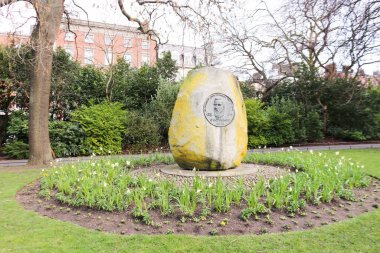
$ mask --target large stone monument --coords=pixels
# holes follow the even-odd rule
[[[247,150],[247,122],[244,101],[237,80],[231,73],[212,67],[206,67],[190,72],[181,87],[174,108],[169,131],[169,143],[175,160],[180,167],[186,169],[209,170],[225,170],[239,166]]]

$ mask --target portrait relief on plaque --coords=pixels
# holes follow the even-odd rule
[[[226,95],[221,93],[214,93],[209,96],[206,100],[204,104],[203,111],[204,109],[204,114],[208,122],[214,126],[218,127],[222,127],[226,126],[230,124],[234,118],[235,114],[233,101]]]

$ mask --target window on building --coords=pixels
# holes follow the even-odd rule
[[[143,55],[142,58],[142,63],[145,64],[149,65],[150,63],[150,59],[148,55]]]
[[[87,34],[85,37],[85,42],[88,43],[94,43],[94,34]]]
[[[123,57],[126,62],[128,63],[132,63],[132,55],[129,53],[125,53]]]
[[[84,63],[87,64],[93,64],[94,62],[94,50],[90,48],[86,48],[85,50],[85,54]]]
[[[142,49],[149,49],[149,44],[147,40],[143,40],[142,43]]]
[[[106,35],[105,38],[105,45],[112,45],[112,37],[108,35]]]
[[[132,38],[126,37],[124,39],[124,46],[127,47],[132,47]]]
[[[112,49],[108,49],[105,54],[105,60],[104,64],[106,65],[109,65],[113,63],[113,54]]]
[[[65,48],[64,48],[67,54],[69,54],[71,59],[75,58],[74,57],[74,48],[70,46],[65,46]]]
[[[193,67],[194,66],[198,65],[197,64],[197,59],[195,55],[193,55],[192,60]]]
[[[191,60],[192,62],[192,55],[188,54],[185,54],[184,63],[186,66],[190,66],[192,64]]]
[[[65,40],[68,41],[74,41],[75,39],[75,34],[71,32],[66,32],[65,36]]]

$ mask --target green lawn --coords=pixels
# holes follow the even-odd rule
[[[347,158],[351,158],[355,161],[359,161],[365,165],[365,171],[370,174],[380,179],[380,149],[352,149],[348,150],[339,150],[339,154],[340,156],[344,156]],[[336,150],[330,150],[328,151],[322,151],[333,155],[335,155]]]
[[[296,232],[258,236],[254,235],[238,236],[200,237],[181,235],[144,236],[140,235],[125,236],[110,234],[89,230],[70,223],[63,222],[40,216],[33,212],[24,210],[15,200],[15,193],[26,184],[38,178],[39,171],[34,170],[25,172],[0,172],[0,252],[296,252],[379,252],[380,246],[380,210],[362,215],[353,219],[304,232]],[[365,166],[364,170],[380,178],[380,148],[370,150],[350,150],[340,151],[340,155],[351,157],[356,161],[361,161]],[[331,152],[334,156],[335,151]]]

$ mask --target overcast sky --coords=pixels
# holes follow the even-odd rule
[[[87,19],[87,14],[89,20],[113,24],[117,24],[135,26],[135,24],[128,21],[121,13],[117,4],[117,0],[76,0],[74,1],[86,11],[86,13],[79,8],[75,7],[72,0],[65,0],[65,6],[70,12],[72,17]],[[0,33],[16,32],[22,34],[30,35],[31,29],[35,22],[35,14],[33,9],[27,2],[20,2],[4,7],[0,9]],[[177,16],[168,13],[162,10],[166,14],[155,23],[155,27],[160,33],[162,38],[169,38],[169,43],[174,44],[200,47],[203,43],[199,36],[187,29],[184,29],[184,25],[179,20]],[[135,1],[126,1],[126,10],[132,10],[133,16],[141,17],[141,10],[137,4],[127,4]],[[245,6],[245,10],[254,9],[260,4],[260,0],[240,0]],[[271,11],[277,10],[284,0],[277,0],[275,1],[267,0],[266,3]],[[221,66],[226,67],[234,64],[233,59],[223,57]],[[375,64],[365,67],[366,72],[372,74],[373,70],[380,69],[380,64]],[[240,12],[235,15],[242,15]],[[25,7],[29,5],[29,9]]]

